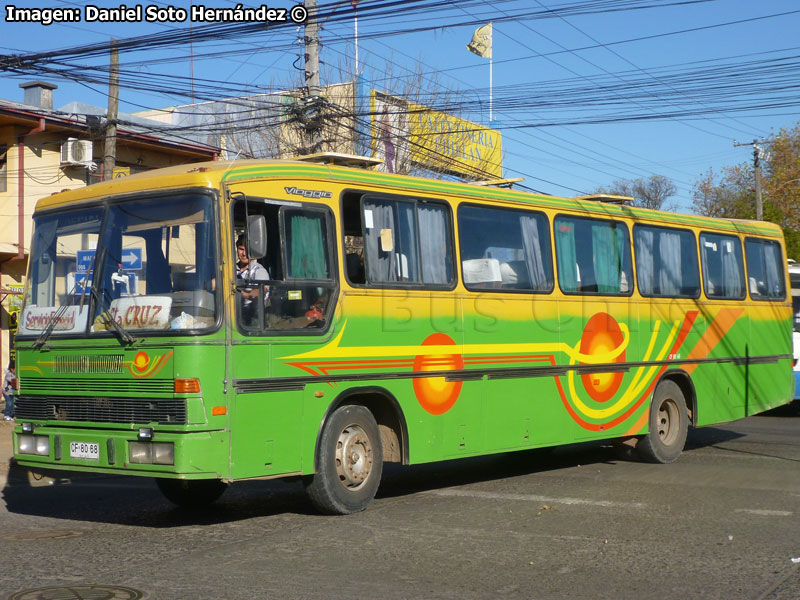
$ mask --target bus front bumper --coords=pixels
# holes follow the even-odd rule
[[[14,457],[19,465],[30,468],[57,469],[97,473],[159,477],[177,477],[189,479],[228,479],[229,434],[225,430],[189,432],[159,431],[149,427],[126,430],[96,429],[45,425],[37,426],[30,423],[23,423],[15,427],[13,434]]]

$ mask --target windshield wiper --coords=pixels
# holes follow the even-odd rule
[[[53,314],[47,325],[34,342],[34,348],[39,349],[45,345],[57,323],[63,316],[71,305],[65,303],[59,307],[57,311]],[[69,295],[71,296],[77,285],[76,283]]]
[[[100,318],[103,325],[107,330],[111,326],[123,342],[127,344],[132,344],[140,338],[131,334],[119,323],[114,318],[108,309],[102,309],[103,302],[98,291],[93,286],[90,290],[90,294],[95,301],[97,306],[97,317]]]

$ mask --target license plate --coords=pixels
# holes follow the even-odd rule
[[[99,444],[95,443],[81,442],[74,441],[70,443],[70,457],[73,458],[93,460],[99,460],[100,455]]]

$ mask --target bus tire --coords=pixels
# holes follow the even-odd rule
[[[688,430],[688,413],[684,396],[682,391],[678,384],[670,380],[664,380],[657,386],[650,405],[649,422],[649,433],[642,437],[636,445],[636,451],[642,459],[648,462],[665,464],[673,462],[680,456],[686,441]]]
[[[174,504],[183,508],[202,508],[212,503],[222,495],[227,488],[227,484],[219,479],[196,480],[157,478],[156,482],[159,489],[166,499]]]
[[[306,480],[306,490],[311,501],[318,510],[326,514],[350,514],[364,510],[374,498],[381,480],[383,456],[379,428],[373,415],[366,407],[359,405],[346,405],[334,410],[323,427],[318,452],[316,473]]]

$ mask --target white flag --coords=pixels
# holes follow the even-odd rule
[[[468,50],[484,58],[492,58],[492,23],[479,27],[475,32],[470,43],[466,46]]]

